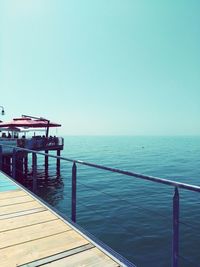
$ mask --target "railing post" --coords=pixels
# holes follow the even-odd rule
[[[76,185],[77,173],[77,169],[75,161],[73,164],[72,171],[72,201],[71,214],[71,218],[73,222],[76,222]]]
[[[33,160],[32,158],[33,166],[33,192],[36,192],[37,186],[37,156],[35,152],[33,153],[32,154]]]
[[[48,174],[49,160],[49,156],[47,155],[45,155],[45,177],[46,181],[48,178]],[[47,154],[50,152],[47,150],[45,150],[45,153]]]
[[[0,145],[0,170],[2,170],[3,160],[2,149],[2,145]]]
[[[57,172],[57,176],[60,176],[60,158],[57,158],[57,162],[56,166]],[[60,157],[60,149],[57,149],[57,156]]]
[[[172,267],[178,267],[179,255],[179,192],[177,187],[175,187],[175,189],[173,199],[173,234],[172,251]]]
[[[17,152],[15,148],[13,149],[12,160],[12,176],[14,180],[16,177],[16,156]]]

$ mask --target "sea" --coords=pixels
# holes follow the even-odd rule
[[[89,232],[139,267],[171,267],[172,243],[172,204],[174,191],[173,187],[133,177],[127,176],[77,164],[77,223]],[[65,136],[62,156],[69,158],[148,175],[200,186],[200,136]],[[200,193],[180,189],[180,251],[179,255],[180,267],[193,267],[200,266]],[[61,167],[60,174],[56,172],[56,159],[49,159],[48,183],[44,181],[44,157],[39,155],[38,168],[38,195],[65,215],[71,218],[71,182],[72,162],[61,161]]]

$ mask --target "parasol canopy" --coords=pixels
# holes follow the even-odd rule
[[[45,119],[34,119],[28,118],[22,117],[24,118],[14,118],[12,121],[8,122],[0,122],[0,128],[5,127],[9,127],[13,128],[16,127],[33,128],[37,128],[56,127],[60,127],[61,125],[50,121]]]
[[[0,131],[8,131],[19,132],[22,130],[20,128],[14,127],[3,127],[5,128],[0,128]]]

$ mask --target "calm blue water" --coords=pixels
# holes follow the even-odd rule
[[[169,267],[171,263],[172,209],[173,188],[150,182],[79,165],[78,170],[78,193],[77,222],[83,227],[134,263],[138,266],[145,267]],[[61,154],[69,158],[78,159],[108,166],[183,182],[200,186],[200,137],[65,137],[65,149]],[[200,266],[200,257],[199,253],[200,241],[199,235],[200,219],[200,194],[180,190],[181,222],[181,246],[180,255],[187,259],[181,259],[180,267],[187,267]],[[71,178],[71,163],[61,162],[61,176],[56,179],[55,160],[51,159],[49,173],[50,180],[48,184],[41,182],[38,192],[43,198],[62,212],[70,216]],[[41,157],[39,168],[39,176],[43,178],[43,160]]]

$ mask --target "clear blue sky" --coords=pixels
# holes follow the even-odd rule
[[[61,132],[66,134],[145,135],[200,135],[200,0],[194,0],[101,0],[0,0],[0,105],[5,106],[6,116],[0,118],[5,120],[24,114],[46,117],[63,124]]]

